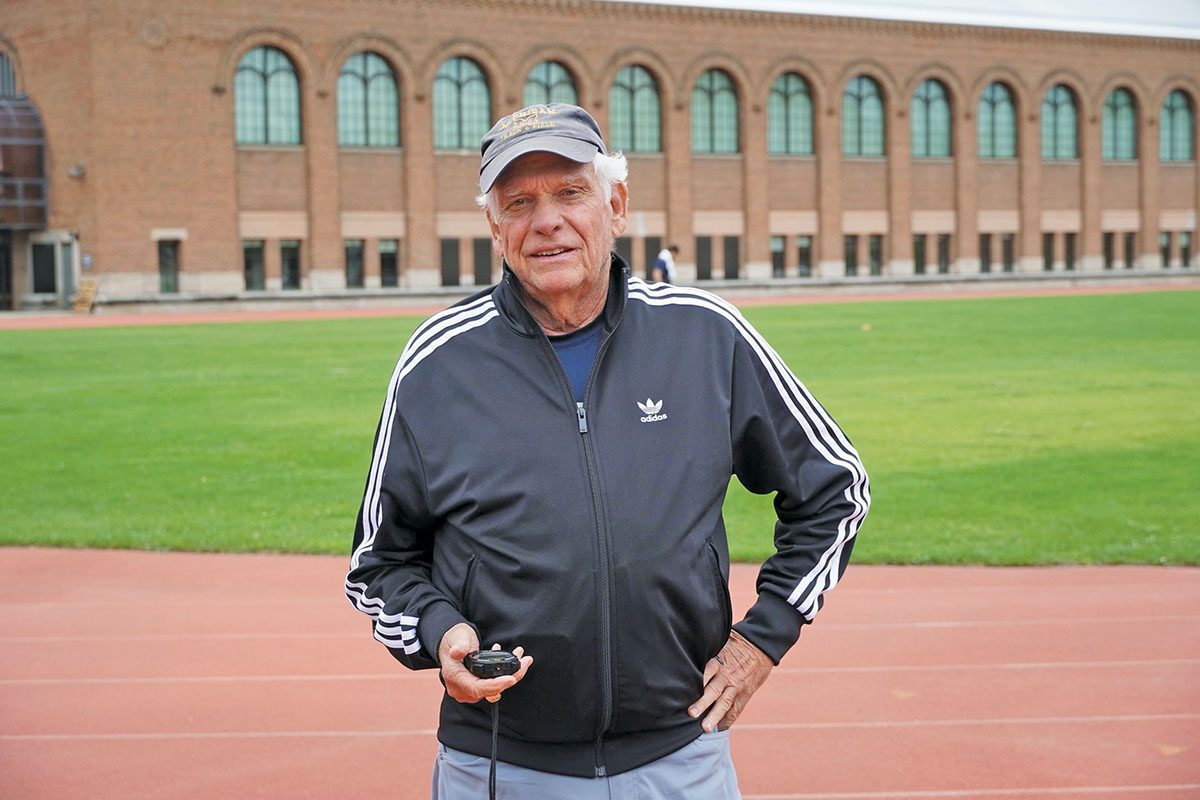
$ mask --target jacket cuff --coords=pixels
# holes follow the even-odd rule
[[[446,601],[436,601],[425,608],[418,624],[418,636],[425,651],[434,662],[440,664],[438,649],[444,634],[451,628],[460,623],[468,622],[452,604]]]
[[[761,650],[777,665],[799,638],[803,621],[801,614],[790,604],[770,593],[763,593],[747,612],[744,618],[733,626],[736,631]]]

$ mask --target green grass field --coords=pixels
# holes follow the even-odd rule
[[[753,308],[745,312],[849,433],[872,474],[874,506],[855,549],[857,561],[904,563],[1200,563],[1200,291],[1144,294],[884,302]],[[347,553],[377,417],[392,365],[417,318],[0,332],[0,544]],[[750,495],[734,483],[726,508],[735,559],[759,560],[771,549],[771,500]]]

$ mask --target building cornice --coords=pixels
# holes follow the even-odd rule
[[[765,26],[776,28],[782,25],[829,32],[886,36],[907,35],[926,38],[1013,41],[1038,44],[1168,49],[1186,52],[1200,51],[1200,40],[1175,38],[952,23],[879,19],[860,17],[733,9],[604,0],[439,0],[436,5],[443,8],[447,5],[507,12],[518,10],[562,13],[566,15],[647,19],[666,22],[704,22],[745,27]],[[417,6],[431,8],[435,5],[427,0],[414,0]]]

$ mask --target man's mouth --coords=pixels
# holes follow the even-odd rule
[[[535,251],[532,255],[536,258],[554,257],[570,251],[571,248],[561,247]]]

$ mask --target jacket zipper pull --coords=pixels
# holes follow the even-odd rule
[[[577,412],[577,416],[580,434],[584,434],[588,432],[587,419],[586,411],[583,402],[576,402]]]

